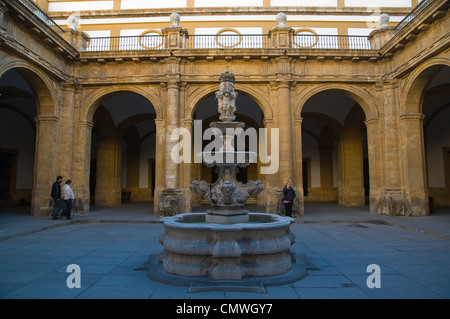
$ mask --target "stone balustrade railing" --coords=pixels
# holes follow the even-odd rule
[[[194,35],[188,36],[177,43],[181,42],[182,45],[171,46],[169,40],[163,35],[124,36],[120,37],[95,37],[89,39],[86,45],[85,51],[113,51],[171,49],[175,48],[182,49],[262,49],[279,48],[345,50],[365,50],[378,49],[372,47],[367,36],[318,35],[306,35],[300,34],[292,35],[285,46],[273,42],[270,35],[265,34],[259,35]]]

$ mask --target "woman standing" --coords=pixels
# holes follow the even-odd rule
[[[285,208],[285,216],[293,217],[292,216],[292,211],[293,203],[294,199],[296,196],[294,189],[292,188],[290,183],[288,182],[285,186],[283,190],[283,192],[284,196],[283,201]]]
[[[63,198],[66,205],[66,209],[61,213],[61,217],[65,215],[67,219],[72,219],[71,216],[71,212],[73,203],[72,202],[74,198],[75,200],[74,194],[70,186],[72,180],[68,179],[65,184],[62,188],[61,190],[62,194],[62,198]]]

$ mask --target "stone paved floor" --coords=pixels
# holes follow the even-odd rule
[[[231,291],[221,291],[189,293],[188,288],[172,286],[150,280],[144,271],[133,270],[144,263],[149,255],[158,253],[162,248],[157,239],[164,229],[159,220],[150,214],[146,205],[130,205],[112,209],[95,209],[87,216],[76,216],[73,221],[54,221],[47,218],[30,217],[20,209],[0,210],[0,299],[32,298],[56,298],[71,299],[75,298],[192,299],[318,299],[344,298],[359,299],[429,298],[438,299],[450,298],[450,238],[448,234],[450,223],[450,211],[442,210],[434,215],[419,218],[375,216],[367,213],[366,208],[348,209],[331,205],[309,205],[304,217],[298,219],[290,228],[297,240],[291,249],[298,254],[304,254],[313,266],[306,278],[288,285],[268,287],[266,294]],[[81,272],[81,288],[68,288],[66,282],[71,273],[66,271],[69,264],[78,264]],[[366,282],[370,274],[366,268],[372,264],[379,265],[381,288],[368,288]]]

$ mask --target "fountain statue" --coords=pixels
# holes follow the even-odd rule
[[[291,218],[268,213],[254,213],[244,209],[244,204],[251,195],[259,194],[264,188],[262,182],[258,180],[242,183],[236,180],[238,169],[249,165],[256,157],[255,152],[237,151],[233,147],[234,135],[230,133],[244,127],[244,123],[235,121],[236,102],[237,94],[234,88],[234,75],[227,70],[220,77],[220,90],[216,92],[220,121],[210,123],[210,127],[223,133],[223,146],[213,152],[202,152],[201,155],[205,164],[210,167],[216,167],[219,179],[211,185],[205,181],[193,181],[189,188],[194,192],[203,195],[211,204],[211,209],[204,213],[187,213],[163,218],[164,232],[159,239],[164,248],[158,258],[165,276],[172,275],[176,278],[201,278],[215,281],[238,282],[245,278],[271,278],[278,283],[284,281],[279,277],[285,274],[291,274],[289,278],[297,280],[303,277],[306,272],[297,270],[292,276],[293,263],[296,264],[295,256],[290,249],[295,240],[294,236],[290,231],[290,226],[295,220]],[[149,277],[155,277],[156,270],[148,271]]]

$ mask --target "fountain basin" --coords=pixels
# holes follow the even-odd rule
[[[160,260],[163,270],[170,274],[188,277],[203,277],[215,280],[240,280],[246,277],[264,277],[281,275],[291,271],[293,259],[290,248],[295,241],[294,235],[290,232],[290,226],[295,220],[289,217],[284,217],[276,215],[263,213],[248,213],[249,222],[229,225],[207,223],[207,213],[188,213],[164,218],[164,232],[160,238],[160,242],[164,247]]]

